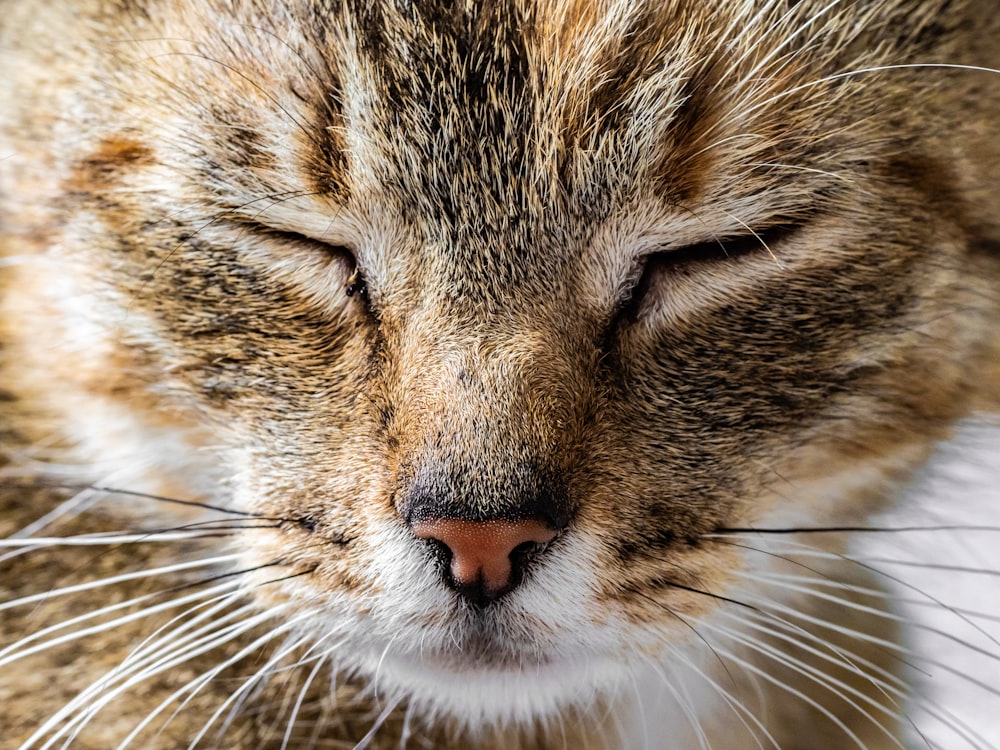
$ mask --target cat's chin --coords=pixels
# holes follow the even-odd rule
[[[595,655],[555,656],[517,665],[498,658],[493,665],[471,655],[422,653],[386,655],[363,670],[377,676],[379,690],[399,694],[432,714],[442,715],[467,728],[539,722],[563,714],[569,707],[592,708],[605,696],[612,694],[628,679],[628,671],[620,659]]]

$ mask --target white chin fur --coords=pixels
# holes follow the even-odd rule
[[[394,656],[365,664],[363,670],[377,676],[377,687],[392,692],[401,692],[431,715],[447,716],[465,727],[500,726],[512,723],[529,723],[557,717],[569,706],[583,707],[594,704],[603,694],[616,691],[628,678],[628,669],[619,659],[581,656],[575,659],[563,659],[545,664],[523,668],[477,668],[473,665],[461,670],[438,665],[418,657]]]

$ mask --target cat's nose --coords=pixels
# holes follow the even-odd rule
[[[437,540],[450,555],[447,579],[448,583],[471,602],[482,605],[494,600],[516,587],[521,581],[526,557],[555,538],[558,533],[546,523],[537,519],[473,521],[451,518],[423,519],[411,525],[414,535],[420,539]]]

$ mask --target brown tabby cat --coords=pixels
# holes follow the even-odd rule
[[[4,470],[0,666],[0,743],[5,748],[333,748],[338,747],[803,749],[933,747],[923,715],[972,748],[990,741],[941,703],[914,711],[916,672],[899,599],[921,600],[984,634],[985,614],[951,608],[918,587],[892,594],[888,569],[853,552],[846,531],[909,533],[876,518],[957,422],[1000,402],[1000,14],[991,0],[5,0],[0,6],[0,331],[9,465]],[[951,635],[983,660],[1000,660],[998,641]],[[1000,687],[939,659],[993,702]]]

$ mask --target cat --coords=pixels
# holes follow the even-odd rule
[[[990,665],[1000,659],[986,601],[958,609],[928,587],[942,563],[891,552],[909,537],[917,553],[996,538],[987,522],[963,519],[963,493],[934,496],[932,524],[911,515],[939,444],[964,455],[969,435],[985,435],[976,462],[995,466],[1000,364],[1000,24],[993,0],[491,0],[447,3],[440,0],[5,0],[0,28],[0,330],[5,436],[0,732],[5,748],[282,748],[367,747],[542,748],[860,748],[989,746],[983,730],[918,686],[932,671],[951,672],[993,706],[1000,684],[940,655],[913,652],[910,622],[921,606],[944,616],[944,625],[922,625]]]

